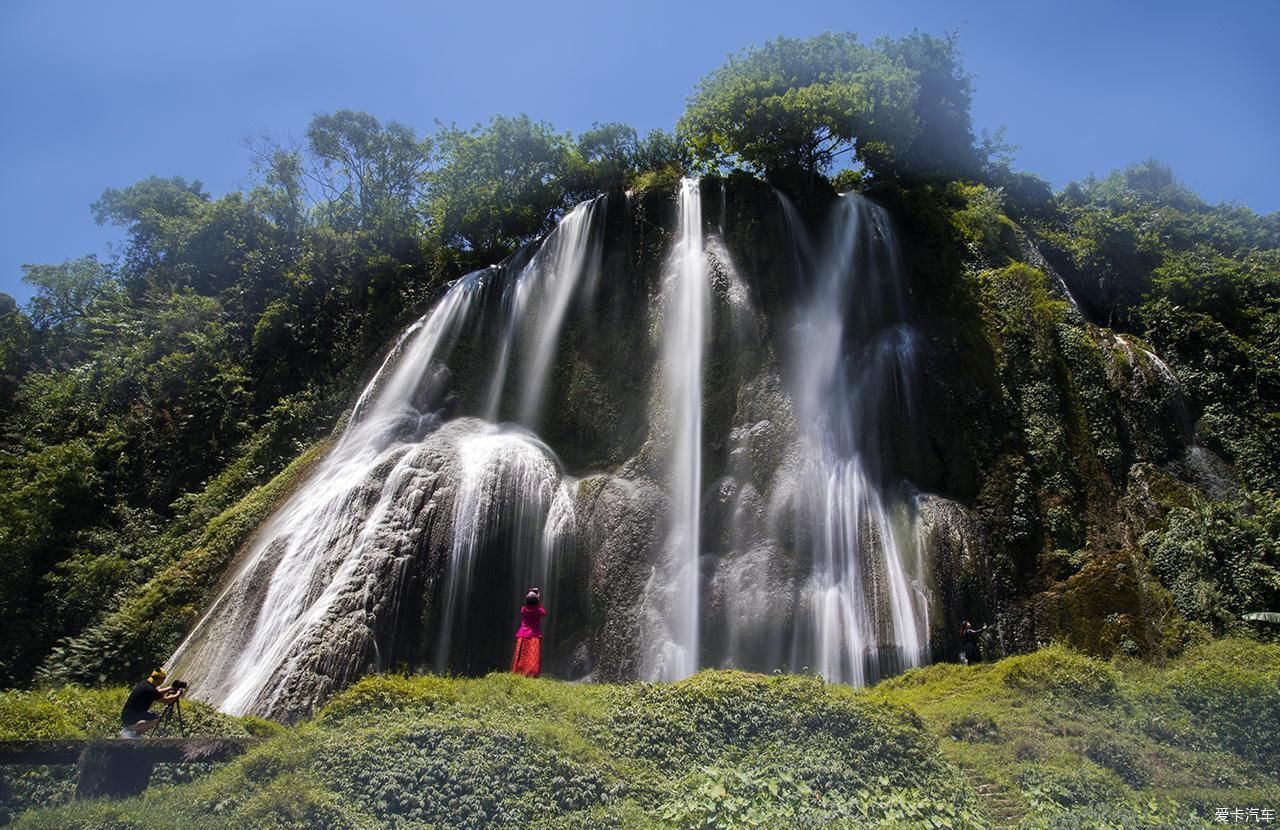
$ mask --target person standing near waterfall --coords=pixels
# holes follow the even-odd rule
[[[962,644],[961,660],[966,664],[972,665],[981,661],[981,655],[977,636],[986,630],[985,626],[981,629],[974,629],[969,621],[965,620],[962,624],[961,634]]]
[[[516,644],[512,664],[512,672],[530,677],[539,677],[541,669],[541,620],[547,613],[541,602],[540,589],[532,587],[526,595],[521,611],[521,624],[516,636]]]

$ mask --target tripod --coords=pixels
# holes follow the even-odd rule
[[[169,729],[175,719],[175,714],[179,733],[182,737],[186,737],[185,725],[182,714],[181,703],[181,696],[171,701],[166,703],[159,719],[157,727],[153,731],[158,738],[161,733]]]

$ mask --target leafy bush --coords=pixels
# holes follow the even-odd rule
[[[1174,507],[1168,512],[1166,529],[1147,533],[1142,540],[1153,567],[1173,595],[1176,608],[1189,619],[1210,623],[1219,631],[1241,628],[1240,616],[1246,611],[1280,606],[1280,502],[1268,497],[1250,494],[1237,503],[1209,502],[1189,508]]]
[[[1037,768],[1025,771],[1018,776],[1018,783],[1025,788],[1028,800],[1034,808],[1055,807],[1068,807],[1118,801],[1119,793],[1109,779],[1098,770],[1083,766],[1076,769],[1066,770],[1051,768]]]
[[[1142,787],[1148,782],[1149,776],[1140,759],[1134,751],[1123,743],[1110,737],[1096,736],[1087,742],[1084,754],[1096,764],[1114,771],[1127,784],[1132,787]]]
[[[1280,684],[1275,680],[1280,674],[1280,645],[1251,644],[1246,641],[1224,641],[1207,645],[1192,651],[1181,666],[1171,672],[1168,681],[1169,694],[1180,705],[1190,710],[1208,732],[1209,741],[1262,765],[1274,774],[1280,774]]]
[[[658,814],[672,827],[792,826],[801,819],[817,826],[888,826],[896,822],[962,826],[977,820],[971,794],[937,756],[936,744],[910,712],[811,677],[773,677],[709,671],[675,684],[576,685],[497,674],[481,679],[369,676],[335,698],[313,721],[284,731],[211,774],[175,787],[154,787],[121,812],[94,812],[77,805],[27,815],[28,826],[90,826],[146,814],[162,800],[172,812],[171,820],[216,816],[233,826],[526,827],[652,826]]]

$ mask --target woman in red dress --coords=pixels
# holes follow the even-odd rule
[[[531,588],[527,594],[521,612],[521,625],[516,635],[517,639],[512,664],[512,672],[532,677],[539,677],[541,669],[541,620],[547,613],[541,602],[539,588]]]

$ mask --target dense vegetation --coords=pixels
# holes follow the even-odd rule
[[[159,781],[140,799],[66,804],[24,814],[19,827],[141,827],[169,821],[192,827],[757,827],[1110,828],[1211,826],[1217,807],[1261,807],[1276,803],[1280,737],[1280,647],[1226,639],[1197,649],[1163,670],[1130,661],[1109,664],[1057,647],[979,667],[937,665],[860,692],[813,678],[708,671],[676,684],[581,685],[496,674],[478,680],[388,675],[366,677],[306,723],[282,731],[240,759],[174,787]],[[11,692],[0,695],[0,729],[8,736],[106,735],[122,690],[66,690],[56,693]],[[65,772],[9,772],[6,799],[12,808],[65,802],[71,783]],[[233,721],[198,709],[197,728],[270,735],[269,724]]]
[[[914,255],[927,309],[971,312],[967,328],[949,333],[978,356],[967,370],[987,378],[989,389],[954,406],[974,423],[1009,426],[1005,438],[959,426],[949,440],[974,446],[976,487],[954,469],[920,481],[967,497],[1002,547],[992,555],[998,590],[1035,599],[1038,614],[1068,621],[998,645],[1031,647],[1048,630],[1096,653],[1165,655],[1209,633],[1242,631],[1241,613],[1280,608],[1280,216],[1205,204],[1154,161],[1053,193],[1040,179],[1009,169],[997,140],[975,140],[968,112],[972,91],[954,39],[919,35],[864,44],[851,36],[830,34],[747,49],[700,83],[672,135],[605,123],[575,137],[525,117],[499,117],[468,130],[443,125],[430,137],[352,110],[316,116],[302,145],[255,144],[256,186],[214,198],[195,180],[153,177],[103,194],[93,214],[127,231],[127,245],[114,256],[25,267],[35,295],[25,307],[0,299],[0,682],[123,680],[170,651],[237,548],[322,447],[388,338],[466,270],[498,260],[548,231],[574,201],[608,188],[663,189],[683,174],[747,171],[790,193],[803,211],[839,187],[858,187],[888,207],[921,251]],[[1175,374],[1180,396],[1115,422],[1096,403],[1110,366],[1095,345],[1105,324],[1142,365]]]

